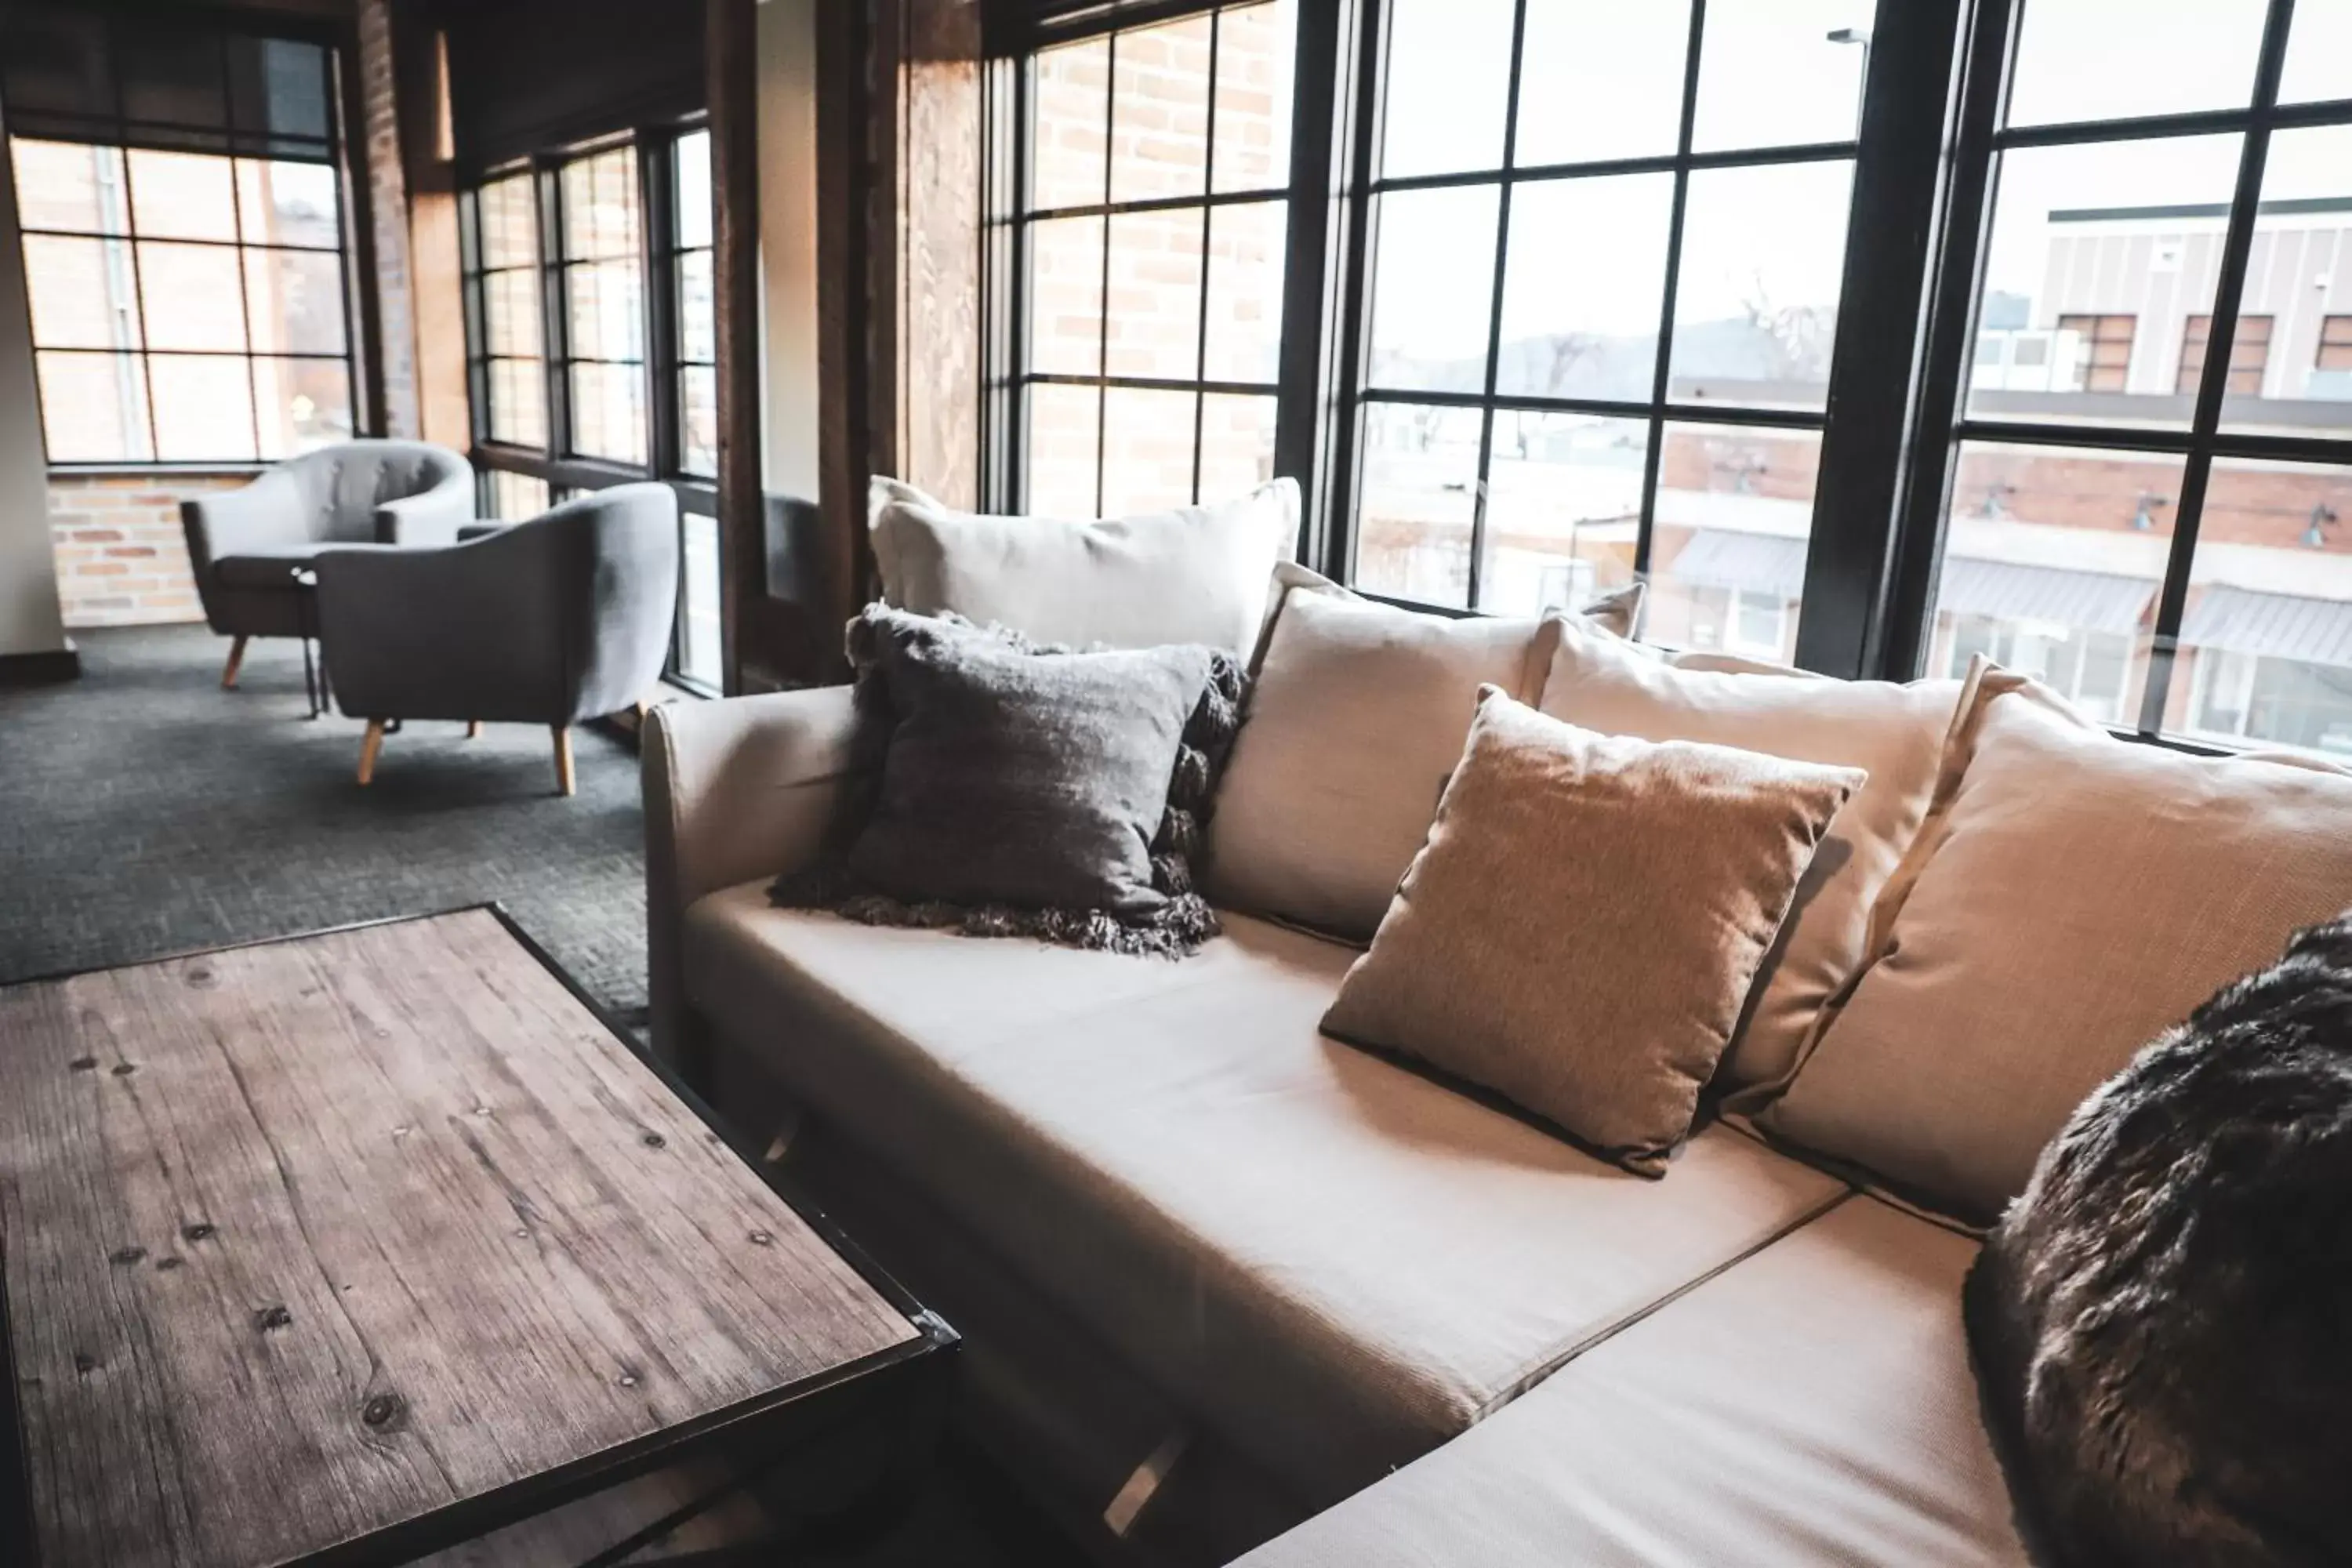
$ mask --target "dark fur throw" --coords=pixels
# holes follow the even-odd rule
[[[2066,1565],[2352,1564],[2352,914],[2298,933],[2277,965],[2229,985],[2087,1100],[2042,1155],[2029,1185],[1993,1232],[1967,1284],[1965,1310],[1986,1415],[2037,1553]]]

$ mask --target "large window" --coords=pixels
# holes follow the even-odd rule
[[[470,193],[463,235],[476,428],[475,462],[482,472],[486,514],[517,521],[577,493],[634,479],[666,479],[679,494],[681,518],[681,602],[671,662],[672,677],[711,691],[721,684],[719,538],[716,524],[717,414],[709,132],[660,129],[490,172]]]
[[[1976,343],[1958,401],[1927,668],[1958,670],[1978,650],[2051,681],[2092,717],[2130,731],[2352,753],[2352,387],[2327,374],[2330,321],[2352,293],[2352,6],[2249,0],[2156,7],[2122,0],[2026,0],[2013,19],[1996,5],[1980,26],[2015,25],[2000,58],[2007,93],[1968,134],[1960,179],[1983,181],[1982,240],[1946,259],[1972,280]]]
[[[1041,49],[1026,64],[1028,176],[1016,221],[1020,242],[1019,409],[1022,502],[1036,512],[1087,517],[1230,498],[1273,476],[1289,202],[1290,119],[1296,13],[1290,0],[1262,0]]]
[[[246,463],[278,458],[349,437],[359,423],[331,50],[320,44],[164,26],[111,30],[97,18],[37,16],[13,20],[0,45],[0,91],[5,94],[47,458],[53,464]]]

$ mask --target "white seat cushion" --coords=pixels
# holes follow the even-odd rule
[[[1816,1568],[1822,1564],[1986,1565],[2027,1563],[2007,1492],[1981,1425],[1959,1317],[1958,1289],[1977,1244],[1869,1198],[1854,1198],[1578,1358],[1501,1414],[1378,1486],[1244,1557],[1234,1568],[1528,1568],[1744,1564],[1748,1568]]]
[[[1844,1189],[1833,1179],[1720,1127],[1692,1142],[1661,1184],[1620,1173],[1512,1115],[1316,1032],[1354,950],[1242,916],[1196,957],[1178,963],[849,923],[826,914],[773,910],[753,883],[704,898],[688,912],[685,941],[688,994],[732,1048],[755,1054],[785,1088],[908,1180],[997,1258],[1093,1329],[1176,1401],[1319,1507],[1363,1486],[1507,1402],[1591,1340],[1815,1213]]]

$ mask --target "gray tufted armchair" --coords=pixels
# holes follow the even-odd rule
[[[331,544],[409,546],[448,544],[475,516],[475,475],[466,458],[444,447],[420,442],[368,439],[339,444],[278,464],[242,488],[182,502],[184,529],[198,593],[212,630],[233,638],[222,685],[233,688],[249,637],[313,636],[309,592],[296,582],[293,573]]]
[[[592,492],[528,521],[436,549],[330,549],[317,556],[318,612],[326,667],[343,713],[368,721],[357,777],[369,784],[388,723],[407,719],[466,721],[471,735],[484,720],[541,723],[552,731],[560,793],[574,791],[570,727],[585,719],[644,705],[656,690],[670,647],[680,568],[677,500],[667,484],[634,482]]]

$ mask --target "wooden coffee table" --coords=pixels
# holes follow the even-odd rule
[[[483,907],[0,988],[0,1562],[43,1564],[312,1565],[408,1562],[670,1465],[726,1468],[730,1485],[841,1425],[881,1419],[913,1440],[935,1413],[955,1338],[731,1144],[688,1091],[631,1047],[499,910]]]

